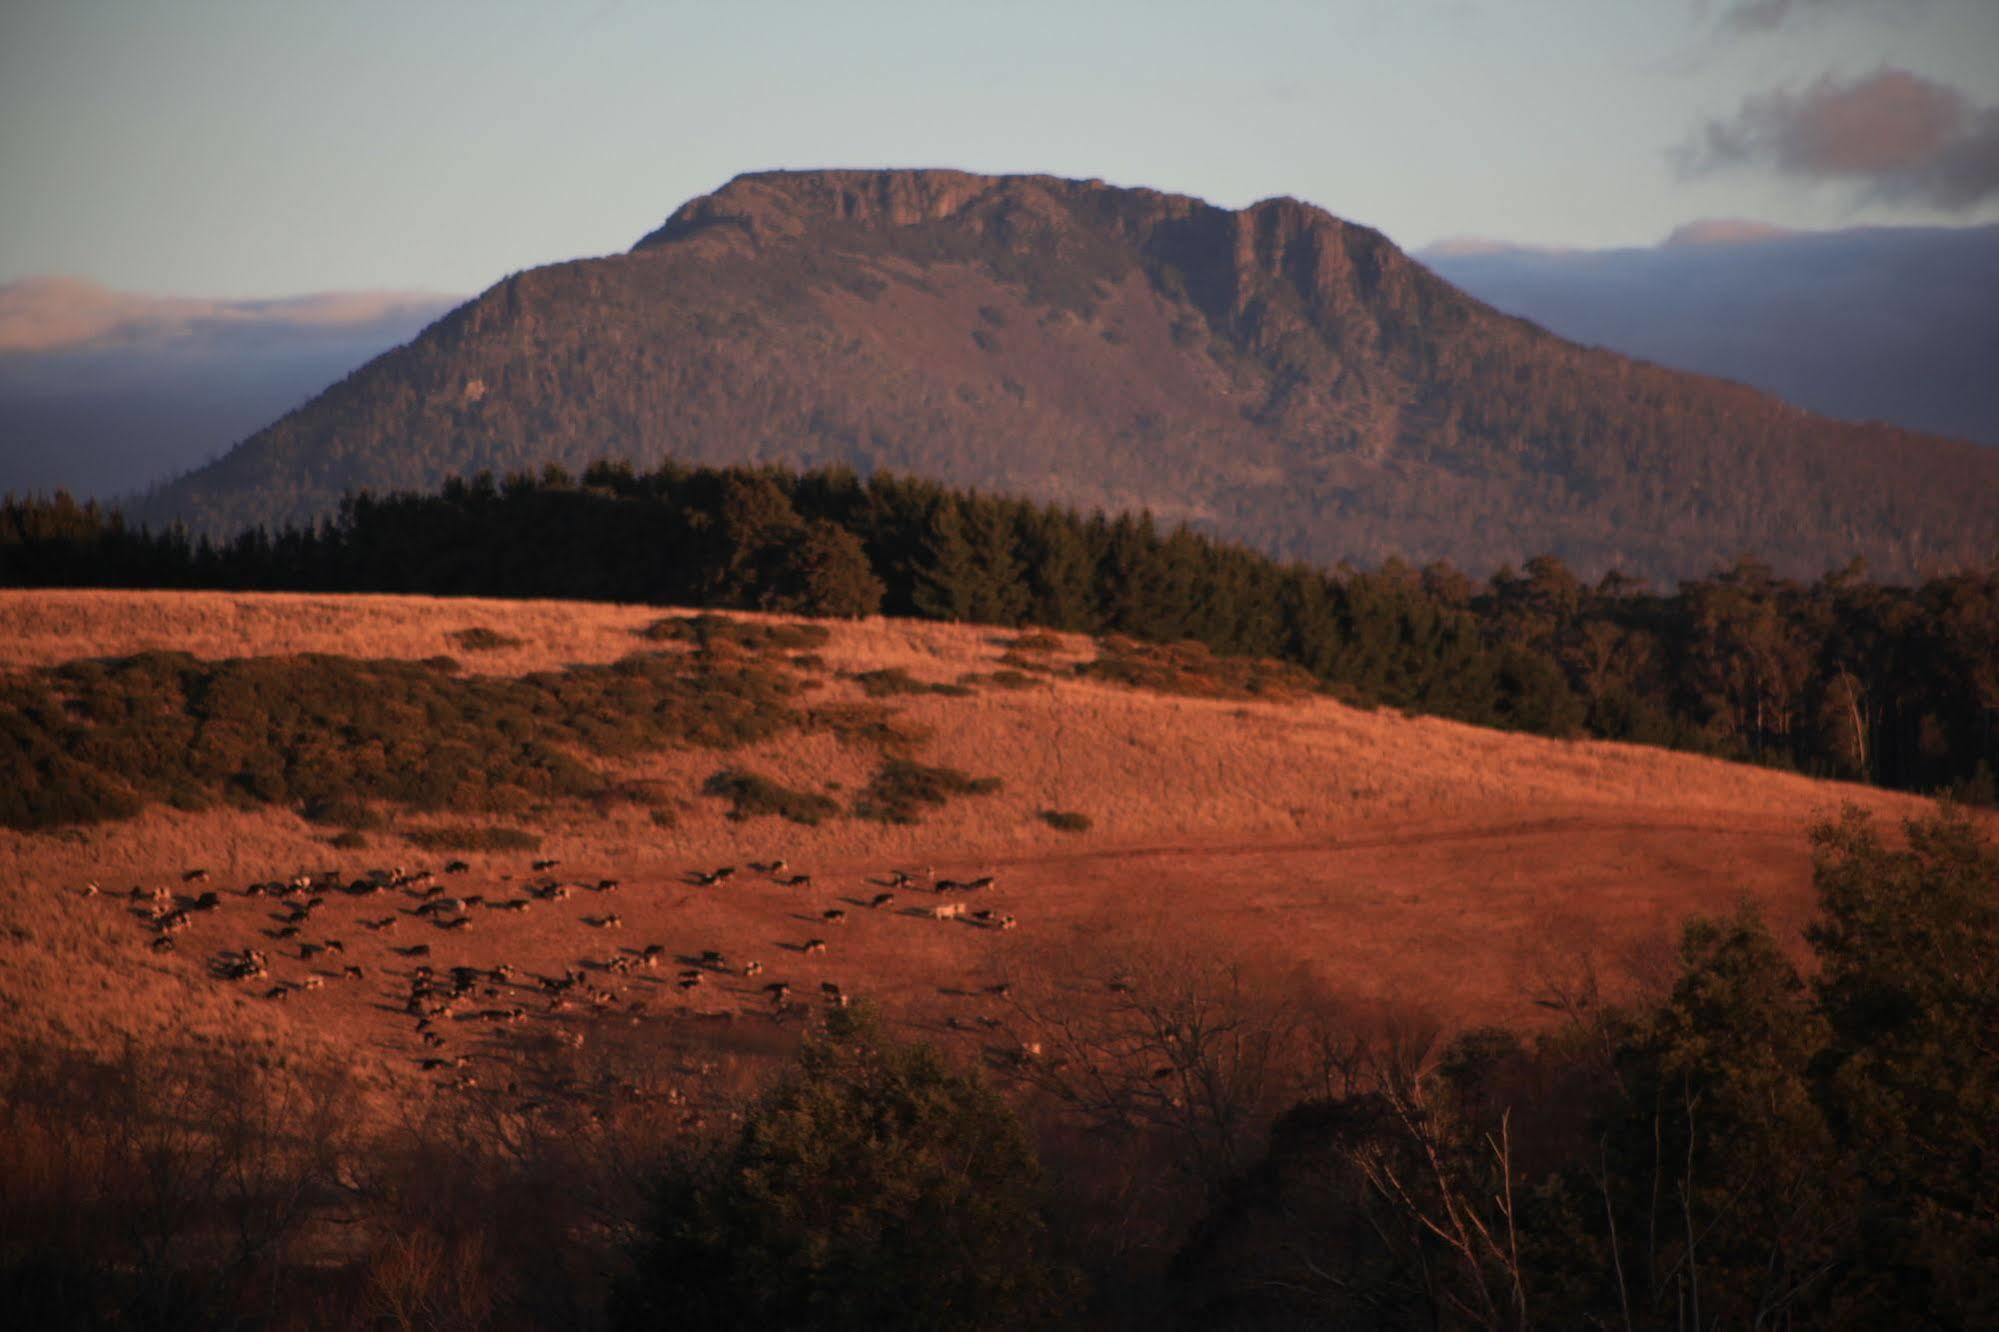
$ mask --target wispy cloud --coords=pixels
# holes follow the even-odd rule
[[[1872,11],[1875,17],[1905,21],[1934,6],[1935,0],[1724,0],[1719,5],[1707,0],[1696,0],[1696,9],[1702,16],[1713,15],[1718,31],[1737,34],[1774,32],[1794,22],[1844,13]],[[1956,3],[1981,4],[1987,0],[1952,0]]]
[[[268,330],[337,330],[432,317],[456,303],[456,298],[427,293],[385,292],[332,292],[256,301],[227,301],[149,296],[116,291],[82,279],[47,277],[0,284],[0,352],[44,352],[79,347],[174,341],[233,331]]]
[[[1719,7],[1718,26],[1725,30],[1756,32],[1775,30],[1794,18],[1803,15],[1831,10],[1857,8],[1869,0],[1735,0]]]
[[[1999,106],[1978,106],[1960,91],[1903,69],[1887,67],[1846,82],[1828,75],[1801,90],[1780,89],[1747,98],[1733,116],[1707,122],[1671,156],[1682,173],[1691,176],[1731,169],[1765,170],[1798,180],[1854,182],[1867,199],[1924,205],[1945,210],[1963,210],[1999,193]]]

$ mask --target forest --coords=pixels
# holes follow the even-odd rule
[[[197,588],[587,599],[832,616],[893,615],[1199,643],[1220,656],[1275,659],[1304,669],[1343,700],[1539,734],[1647,743],[1991,805],[1999,759],[1999,561],[1903,586],[1871,582],[1859,561],[1807,583],[1781,578],[1750,557],[1667,591],[1612,573],[1590,584],[1550,556],[1475,581],[1450,565],[1313,568],[1156,523],[1148,514],[1081,513],[877,472],[665,466],[649,473],[601,462],[577,478],[563,471],[450,480],[434,493],[349,496],[337,517],[310,527],[247,531],[223,542],[129,526],[118,513],[60,495],[0,501],[0,587]]]

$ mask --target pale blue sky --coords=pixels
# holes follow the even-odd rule
[[[1736,117],[1746,98],[1899,68],[1946,89],[1981,134],[1960,159],[1988,151],[1999,113],[1999,0],[1296,0],[926,3],[587,3],[145,0],[0,0],[0,281],[61,272],[141,291],[239,297],[352,287],[475,291],[516,268],[626,248],[682,201],[748,169],[833,165],[934,165],[1089,176],[1192,193],[1232,206],[1289,193],[1384,230],[1411,249],[1457,234],[1579,246],[1650,243],[1689,218],[1737,215],[1804,227],[1899,221],[1969,223],[1999,219],[1999,188],[1952,209],[1875,201],[1854,180],[1733,162],[1690,177],[1669,159],[1708,120]]]

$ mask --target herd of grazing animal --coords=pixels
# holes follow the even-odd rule
[[[564,902],[580,892],[604,897],[622,891],[617,879],[563,882],[547,875],[559,862],[545,858],[532,862],[533,877],[514,896],[446,891],[437,872],[420,868],[373,869],[351,879],[334,869],[246,885],[239,896],[271,906],[262,934],[276,947],[221,948],[208,957],[207,974],[226,985],[264,984],[256,992],[274,1003],[326,988],[328,982],[366,982],[372,970],[353,962],[286,978],[275,973],[343,957],[347,943],[330,933],[332,917],[349,901],[393,906],[386,914],[347,915],[347,920],[372,934],[390,935],[403,926],[448,934],[470,930],[477,914],[526,912],[539,904]],[[448,1054],[452,1032],[489,1034],[553,1020],[580,1007],[599,1014],[615,1012],[637,1022],[650,1011],[647,998],[628,987],[670,983],[654,976],[668,946],[654,942],[542,976],[508,965],[434,967],[430,942],[386,945],[389,954],[407,965],[374,969],[402,983],[399,1011],[412,1022],[419,1069],[449,1074],[447,1085],[464,1089],[480,1084],[467,1070],[470,1054]],[[133,887],[125,898],[151,933],[150,948],[172,953],[201,918],[222,911],[225,898],[215,889],[189,895],[164,888]],[[765,965],[754,959],[732,964],[720,949],[704,948],[690,955],[671,984],[684,998],[704,993],[724,977],[759,978]],[[897,869],[869,884],[894,890],[928,889],[937,896],[978,893],[995,887],[993,875],[963,881]],[[998,931],[1015,927],[1014,916],[950,901],[889,915],[957,921]],[[814,880],[777,858],[747,866],[773,886],[808,889]],[[792,982],[777,979],[761,986],[777,1016],[797,1013]],[[686,872],[686,883],[713,888],[739,880],[736,865]],[[604,932],[623,928],[619,912],[600,911],[569,920]],[[839,982],[820,981],[820,998],[829,1007],[847,1007],[851,997]],[[847,900],[883,913],[897,901],[896,890]],[[815,936],[787,946],[800,956],[826,955],[829,941]],[[816,918],[826,926],[847,927],[851,915],[844,907],[828,906]],[[562,1046],[581,1047],[582,1033],[561,1027],[549,1032]],[[181,875],[183,888],[208,882],[210,872],[197,868]],[[455,878],[473,873],[470,863],[453,859],[441,873]],[[104,896],[94,882],[81,888],[84,897]],[[729,1010],[703,1016],[734,1016]]]

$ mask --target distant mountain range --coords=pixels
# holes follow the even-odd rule
[[[1570,252],[1476,241],[1449,242],[1416,256],[1466,292],[1565,336],[1682,369],[1740,379],[1814,411],[1851,420],[1878,420],[1999,445],[1999,225],[1970,228],[1875,228],[1798,233],[1752,223],[1711,220],[1682,227],[1657,248]]]
[[[406,341],[461,299],[425,293],[333,293],[268,301],[211,301],[140,296],[59,277],[0,284],[0,493],[66,490],[105,498],[131,493],[202,464],[308,399],[387,348]]]
[[[322,515],[350,488],[430,487],[451,474],[580,465],[601,457],[884,467],[1081,506],[1138,507],[1285,555],[1320,561],[1447,558],[1475,570],[1552,551],[1580,567],[1673,578],[1753,550],[1788,572],[1813,573],[1861,554],[1881,576],[1990,557],[1999,541],[1999,452],[1901,430],[1826,421],[1741,385],[1679,373],[1571,343],[1468,297],[1375,233],[1288,198],[1230,211],[1191,198],[1085,181],[930,170],[750,174],[685,205],[627,254],[533,269],[506,279],[212,463],[151,494],[139,514],[220,529]]]

